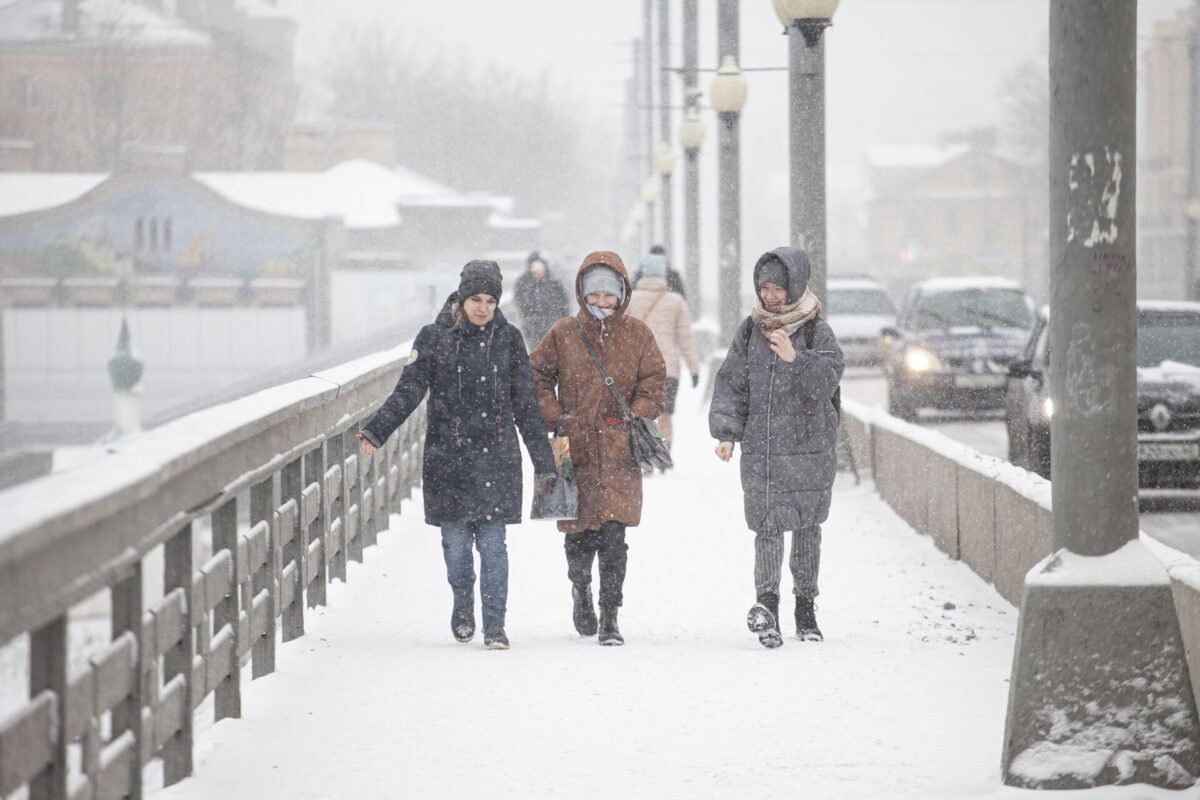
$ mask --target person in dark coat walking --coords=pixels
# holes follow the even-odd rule
[[[453,590],[452,631],[458,642],[469,642],[475,634],[474,597],[475,575],[472,542],[480,553],[480,584],[485,644],[490,649],[508,649],[509,643],[504,630],[508,584],[506,525],[520,523],[522,495],[521,451],[515,434],[518,428],[533,462],[537,482],[552,482],[557,471],[538,407],[532,372],[521,335],[496,307],[503,287],[497,262],[473,260],[463,268],[458,290],[450,295],[434,322],[423,327],[414,341],[414,352],[390,396],[358,435],[363,452],[371,456],[429,393],[422,477],[426,524],[440,526],[448,580]]]
[[[665,363],[649,326],[625,313],[633,292],[622,261],[616,253],[601,251],[586,255],[576,276],[576,293],[580,307],[577,316],[558,320],[531,355],[542,415],[549,430],[557,430],[568,437],[579,498],[578,519],[560,521],[573,597],[573,622],[580,636],[597,635],[601,645],[623,645],[616,614],[622,603],[627,560],[626,527],[639,525],[642,505],[642,473],[631,452],[629,428],[620,405],[589,352],[584,334],[633,416],[654,419],[662,413],[665,401]],[[591,587],[593,564],[599,556],[599,621],[593,605]]]
[[[520,327],[526,338],[527,344],[531,349],[537,346],[545,334],[556,321],[569,315],[569,296],[561,281],[551,273],[549,265],[538,251],[533,251],[527,258],[527,270],[517,280],[514,292],[516,305],[520,320]]]
[[[828,516],[836,467],[836,446],[839,418],[833,399],[844,370],[843,355],[832,329],[820,315],[821,305],[808,287],[811,269],[807,254],[799,248],[781,247],[761,255],[754,268],[754,285],[758,299],[750,316],[739,327],[717,376],[709,416],[710,434],[717,440],[716,455],[728,463],[736,443],[741,443],[741,476],[747,525],[756,534],[754,576],[757,601],[748,613],[747,624],[765,647],[777,647],[783,642],[779,630],[779,595],[784,547],[784,531],[792,530],[791,566],[797,636],[804,642],[824,639],[815,619],[822,523]]]

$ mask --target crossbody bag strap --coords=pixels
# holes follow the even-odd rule
[[[576,327],[588,350],[590,355],[603,377],[605,385],[609,388],[618,402],[627,420],[633,418],[632,412],[625,400],[616,388],[612,379],[608,374],[597,355],[581,324],[577,318],[573,318]]]
[[[668,290],[663,290],[659,294],[648,308],[644,314],[640,317],[643,321],[649,318],[650,315],[658,304],[668,292]]]

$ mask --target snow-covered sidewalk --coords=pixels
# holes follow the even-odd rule
[[[198,735],[195,777],[155,794],[159,798],[674,798],[922,798],[1034,796],[999,786],[999,765],[1017,611],[960,562],[952,561],[893,514],[865,480],[840,475],[824,539],[819,620],[827,640],[816,645],[788,638],[779,650],[766,650],[745,627],[745,613],[753,601],[752,537],[744,527],[737,464],[721,464],[713,454],[698,396],[685,386],[676,420],[676,470],[647,480],[643,524],[629,532],[629,568],[620,622],[627,646],[609,649],[575,635],[561,534],[547,521],[510,527],[509,651],[485,651],[480,634],[467,646],[454,642],[449,631],[450,599],[437,531],[422,524],[419,492],[345,583],[332,584],[328,607],[308,616],[306,637],[280,648],[276,673],[243,686],[243,718],[206,726]],[[1177,793],[1121,788],[1088,791],[1088,797],[1180,797]]]

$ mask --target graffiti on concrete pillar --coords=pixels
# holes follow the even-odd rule
[[[1085,417],[1097,414],[1111,402],[1117,381],[1115,367],[1100,349],[1087,324],[1076,321],[1072,326],[1070,341],[1067,351],[1065,378],[1068,401],[1066,408],[1074,411]]]
[[[1120,152],[1105,147],[1102,154],[1089,152],[1072,154],[1068,170],[1069,196],[1067,218],[1067,241],[1079,243],[1090,248],[1102,243],[1113,244],[1118,238],[1117,214],[1120,200],[1122,173]]]

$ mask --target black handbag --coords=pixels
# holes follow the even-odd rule
[[[634,417],[627,403],[616,388],[612,379],[607,373],[579,321],[574,319],[576,326],[592,358],[604,379],[604,383],[609,387],[621,408],[629,428],[632,457],[643,472],[648,473],[656,468],[665,470],[673,467],[669,447],[655,420],[639,417]]]

